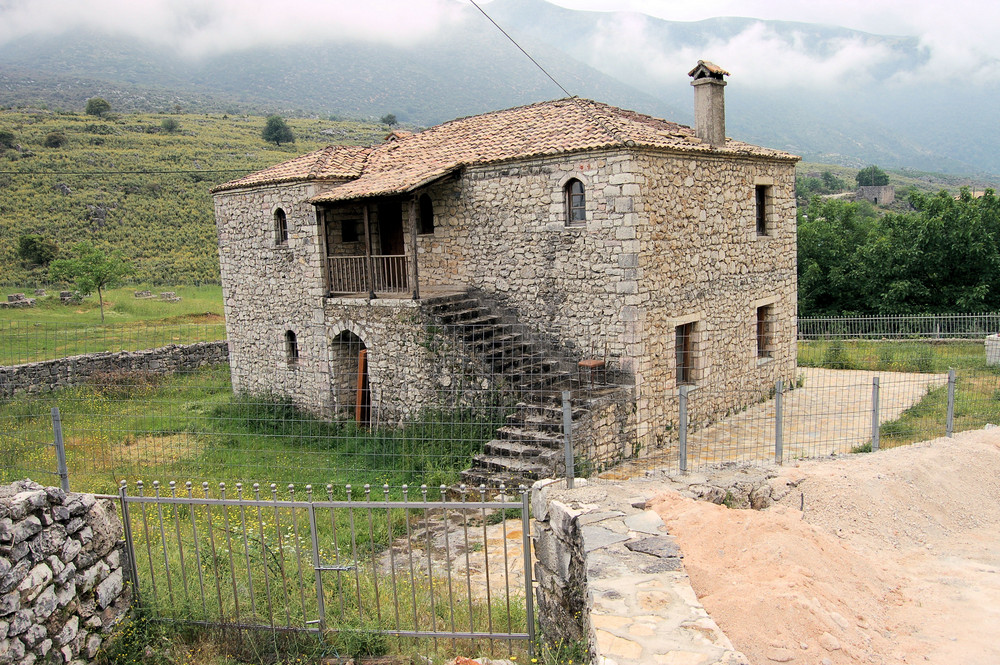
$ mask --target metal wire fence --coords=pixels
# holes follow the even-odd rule
[[[240,369],[255,366],[233,352],[234,364],[206,361],[141,369],[119,365],[81,374],[79,359],[66,362],[75,371],[25,378],[0,367],[0,481],[28,476],[55,484],[60,475],[52,410],[58,408],[68,477],[72,489],[114,493],[121,482],[182,479],[305,486],[382,485],[512,486],[575,469],[576,474],[632,475],[655,469],[676,471],[737,462],[758,464],[869,449],[876,440],[882,448],[946,434],[1000,422],[1000,386],[997,367],[987,364],[983,338],[973,339],[800,339],[789,361],[755,337],[752,326],[696,331],[686,355],[688,384],[677,385],[677,341],[666,334],[654,373],[645,367],[641,384],[618,355],[560,346],[560,335],[474,317],[465,322],[436,322],[390,353],[366,348],[357,337],[302,328],[293,341],[278,338],[255,374],[289,390],[271,392]],[[150,333],[142,345],[206,336],[203,326],[187,332]],[[789,332],[773,329],[775,341]],[[319,353],[316,339],[330,346]],[[27,350],[17,360],[36,357]]]

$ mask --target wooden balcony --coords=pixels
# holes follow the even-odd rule
[[[419,298],[418,282],[413,276],[416,272],[410,255],[341,256],[328,258],[329,291],[331,295],[388,295],[392,298],[402,294],[410,295],[415,299]]]

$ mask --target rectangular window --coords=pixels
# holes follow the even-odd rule
[[[770,304],[756,308],[756,315],[757,358],[768,358],[772,357],[773,345],[772,335],[773,331],[773,308]]]
[[[341,241],[346,243],[349,242],[357,242],[359,239],[359,228],[360,224],[359,220],[353,219],[343,219],[341,223]]]
[[[756,231],[758,236],[765,236],[769,234],[768,219],[768,209],[771,203],[771,187],[767,185],[756,185],[755,189],[756,215]]]
[[[677,385],[694,384],[695,355],[694,350],[695,322],[684,324],[676,327],[675,332],[676,378]]]

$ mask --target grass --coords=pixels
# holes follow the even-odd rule
[[[56,292],[37,299],[36,308],[0,310],[0,365],[13,365],[101,351],[132,351],[175,343],[188,343],[225,339],[221,285],[205,285],[153,289],[143,286],[131,286],[108,291],[106,295],[106,322],[102,324],[96,295],[74,305],[63,305]],[[173,291],[183,299],[179,302],[168,302],[157,299],[136,299],[133,293],[138,290]]]

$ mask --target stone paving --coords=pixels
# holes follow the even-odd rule
[[[879,419],[880,425],[897,419],[906,409],[914,405],[931,389],[946,385],[947,374],[937,374],[840,370],[800,367],[797,372],[803,380],[801,387],[786,392],[783,396],[782,412],[784,460],[812,457],[845,452],[871,441],[873,377],[880,378]],[[771,398],[740,413],[704,428],[691,431],[688,438],[688,461],[691,467],[730,462],[765,462],[774,460],[775,438],[775,399]],[[668,451],[654,454],[608,472],[605,476],[619,478],[634,476],[650,469],[679,466],[676,445]],[[943,421],[940,434],[945,434]]]
[[[700,603],[683,568],[682,555],[658,514],[645,508],[646,502],[662,488],[662,484],[639,480],[620,482],[578,480],[578,487],[568,491],[560,480],[545,488],[545,480],[536,484],[535,492],[542,492],[547,505],[549,523],[570,521],[577,525],[583,545],[591,651],[596,665],[745,665],[749,662],[733,645]]]

